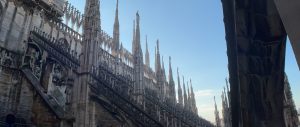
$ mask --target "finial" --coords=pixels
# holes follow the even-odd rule
[[[118,10],[119,1],[120,0],[117,0],[117,3],[116,6]]]
[[[190,80],[191,90],[193,90],[192,81],[190,77]]]
[[[133,39],[135,39],[135,26],[136,28],[135,20],[133,20]]]
[[[147,38],[147,34],[146,37],[146,55],[148,51],[149,53],[148,49],[148,45]],[[148,55],[149,55],[149,54],[148,53]]]
[[[222,101],[224,101],[224,93],[223,91],[221,95]]]
[[[162,55],[162,68],[164,71],[164,57]]]
[[[139,13],[137,10],[136,17],[137,22],[136,20],[137,24],[138,25],[139,25],[140,15],[139,17]]]
[[[148,50],[147,38],[147,34],[146,37],[146,50]]]
[[[159,39],[157,39],[157,52],[159,52]]]
[[[214,100],[216,106],[216,102],[215,97],[214,95]]]
[[[172,72],[173,74],[172,69],[171,60],[171,56],[169,56],[169,76],[172,78],[173,78],[173,75]],[[173,80],[174,79],[172,79],[172,80]]]
[[[225,78],[227,90],[229,93],[228,81],[228,80],[229,79]]]
[[[190,93],[189,88],[189,84],[187,80],[187,84],[188,96]]]
[[[135,20],[133,20],[133,33],[132,46],[132,53],[134,53],[136,48],[136,39],[135,41],[136,37],[136,34],[135,29],[136,25],[135,24]]]
[[[169,56],[169,66],[171,69],[171,56]]]
[[[116,15],[118,15],[118,9],[119,5],[118,7],[119,3],[119,0],[117,0],[116,5]]]

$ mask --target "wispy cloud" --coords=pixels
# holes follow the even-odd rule
[[[204,110],[200,110],[201,112],[210,113],[214,111],[214,106],[213,106],[209,104],[201,104],[197,106],[199,109],[206,109]]]
[[[214,95],[214,91],[212,89],[208,89],[206,90],[199,90],[195,92],[195,97],[197,98],[202,97],[206,97],[213,96]]]
[[[205,89],[203,90],[199,90],[195,91],[195,98],[197,103],[198,113],[201,116],[210,121],[214,123],[215,122],[215,118],[214,111],[215,110],[213,97],[216,96],[216,100],[219,112],[222,110],[221,107],[221,103],[220,94],[222,90],[216,89],[218,90],[212,89]],[[221,113],[220,116],[221,118]]]

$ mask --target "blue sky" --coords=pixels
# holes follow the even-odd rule
[[[131,51],[131,47],[133,26],[133,21],[138,10],[141,18],[140,24],[141,30],[141,40],[143,47],[143,51],[145,51],[145,36],[148,35],[148,43],[150,50],[152,68],[154,65],[154,49],[156,40],[160,39],[160,51],[165,59],[165,68],[168,68],[168,56],[172,56],[172,62],[174,77],[177,78],[176,69],[179,66],[180,76],[184,75],[186,79],[192,79],[194,89],[196,96],[199,115],[213,122],[214,122],[214,109],[213,96],[216,96],[217,103],[221,114],[221,101],[220,96],[224,85],[225,87],[225,78],[228,77],[226,45],[224,29],[222,8],[220,0],[190,0],[188,1],[180,0],[119,0],[120,37],[124,47]],[[300,77],[299,70],[289,43],[288,42],[286,57],[286,72],[289,77],[290,82],[294,95],[294,99],[298,108],[300,105]],[[108,34],[112,35],[115,11],[116,0],[101,0],[101,21],[102,27]],[[83,12],[85,0],[69,0],[70,3]]]

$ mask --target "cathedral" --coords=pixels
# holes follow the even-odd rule
[[[159,39],[156,43],[155,56],[155,69],[150,68],[150,58],[147,39],[145,54],[142,50],[140,30],[140,16],[137,11],[133,26],[132,52],[125,49],[120,41],[120,35],[118,13],[118,0],[116,5],[114,26],[112,37],[101,28],[100,0],[86,0],[84,14],[65,0],[0,0],[0,122],[0,126],[27,127],[213,127],[214,125],[198,115],[192,81],[181,77],[177,68],[178,91],[175,90],[171,57],[169,57],[169,67],[167,75],[163,58],[160,54]]]

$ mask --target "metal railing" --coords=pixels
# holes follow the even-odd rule
[[[70,51],[70,46],[66,47],[63,43],[56,39],[51,37],[51,36],[36,27],[34,27],[34,28],[30,35],[30,40],[35,42],[55,58],[59,60],[66,65],[72,68],[78,68],[80,64],[77,52],[73,51]]]

